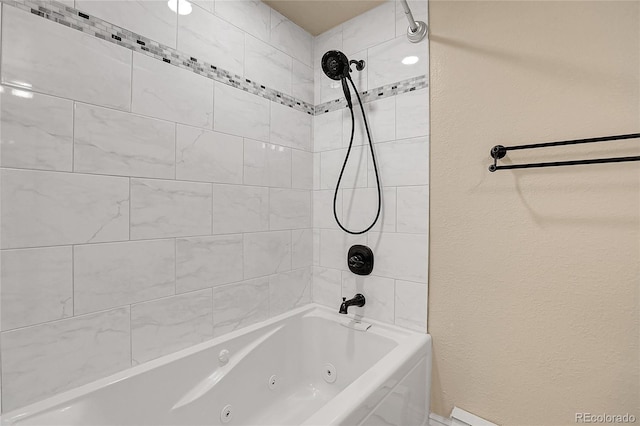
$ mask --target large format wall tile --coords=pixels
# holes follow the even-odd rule
[[[418,43],[412,43],[407,41],[406,35],[403,35],[373,47],[368,50],[368,83],[370,88],[378,87],[417,76],[428,74],[429,66],[429,61],[428,40],[426,39]],[[402,60],[410,56],[416,56],[418,60],[415,64],[409,65],[403,63]]]
[[[313,43],[314,43],[313,50],[314,51],[313,64],[314,69],[321,69],[321,59],[326,52],[330,50],[336,50],[343,51],[343,25],[341,24],[315,37]]]
[[[243,280],[243,236],[239,234],[221,236],[182,238],[176,240],[176,293],[182,293],[239,281]]]
[[[0,253],[0,260],[1,280],[2,284],[0,297],[2,305],[2,331],[64,318],[73,315],[72,250],[71,246],[44,248],[12,250],[5,250]]]
[[[348,300],[358,293],[365,295],[366,302],[364,307],[350,307],[349,310],[351,314],[357,314],[384,322],[390,323],[394,323],[394,280],[371,275],[365,276],[356,275],[350,272],[344,271],[342,277],[342,293]]]
[[[270,7],[266,4],[259,0],[246,0],[242,1],[232,0],[215,0],[215,13],[222,18],[254,36],[264,41],[268,41],[270,28]]]
[[[213,81],[205,77],[138,53],[133,54],[132,111],[145,115],[200,127],[211,128],[213,121]]]
[[[150,241],[83,245],[74,247],[74,315],[92,312],[172,295],[175,293],[175,248],[173,240],[156,240]]]
[[[130,367],[131,363],[129,307],[99,313],[76,317],[2,333],[2,361],[3,411],[10,411],[14,409]]]
[[[269,317],[269,279],[266,277],[213,288],[213,313],[214,335],[218,336],[249,325],[265,320]]]
[[[353,188],[366,187],[368,176],[367,169],[369,154],[369,148],[365,146],[352,147],[340,184],[340,188]],[[321,173],[321,189],[335,189],[346,156],[347,149],[340,149],[338,150],[328,151],[322,152],[321,157],[322,168]],[[398,164],[397,167],[402,167],[402,164]],[[375,185],[375,177],[374,179],[372,185]],[[388,185],[385,181],[383,185]],[[375,151],[379,151],[377,147]]]
[[[352,245],[359,244],[367,245],[367,237],[364,235],[349,235],[342,231],[325,229],[320,229],[320,236],[319,261],[319,266],[328,268],[346,270],[347,268],[347,256],[348,250]],[[376,268],[378,260],[377,253],[376,253]]]
[[[302,63],[294,59],[293,61],[292,76],[292,96],[300,99],[311,104],[314,104],[314,74],[313,69]]]
[[[342,272],[339,270],[320,267],[313,267],[312,271],[313,277],[313,302],[334,308],[338,307],[341,302],[342,292]]]
[[[278,188],[270,188],[270,230],[292,229],[307,228],[311,226],[312,217],[311,206],[311,193],[307,190],[284,189]]]
[[[337,224],[334,215],[334,203],[335,190],[321,190],[319,191],[313,191],[313,226],[316,228],[322,228],[337,229]],[[337,194],[335,206],[339,218],[342,217],[343,207],[343,190],[339,190]]]
[[[422,90],[407,92],[396,97],[396,115],[397,119],[396,126],[396,138],[401,139],[422,136],[427,136],[429,133],[429,100],[428,89],[422,89]]]
[[[245,234],[244,239],[244,248],[243,250],[245,262],[244,269],[244,275],[245,279],[269,275],[274,273],[286,271],[291,269],[291,235],[290,231],[274,231],[270,232],[265,232]]]
[[[368,244],[376,254],[375,269],[375,273],[381,276],[417,282],[426,283],[428,275],[428,239],[422,234],[412,234],[386,233],[369,233],[368,238]]]
[[[82,104],[76,104],[74,124],[74,171],[81,172],[130,176],[166,178],[173,178],[175,174],[175,124],[119,111]]]
[[[292,230],[292,269],[296,269],[313,265],[313,232],[310,228],[308,229]]]
[[[268,188],[250,186],[228,185],[214,185],[213,228],[213,234],[224,234],[246,232],[266,231],[269,227],[269,192]]]
[[[205,235],[210,235],[212,227],[212,191],[211,184],[175,181],[131,179],[131,239],[161,238],[166,237]]]
[[[128,110],[130,106],[131,84],[131,52],[123,47],[96,38],[13,7],[4,7],[2,35],[2,82],[33,89],[37,91],[85,102]]]
[[[244,91],[222,83],[216,82],[215,86],[216,100],[215,105],[214,130],[234,135],[241,136],[265,141],[269,140],[270,119],[269,115],[270,101],[262,97],[245,92]]]
[[[271,105],[271,121],[270,142],[304,150],[311,151],[311,138],[312,116],[303,112],[294,109],[274,102]]]
[[[201,61],[207,62],[242,77],[244,73],[244,33],[234,26],[206,11],[196,7],[189,15],[179,15],[178,38],[178,50],[185,52]]]
[[[271,12],[271,20],[270,43],[282,50],[294,58],[302,62],[308,66],[312,66],[313,39],[311,35],[283,15],[272,9]]]
[[[243,139],[239,137],[226,134],[182,125],[177,125],[176,174],[176,179],[225,183],[242,183],[243,177]]]
[[[410,186],[397,188],[397,231],[407,233],[418,233],[427,234],[429,230],[429,186]]]
[[[270,312],[271,316],[278,315],[287,311],[311,302],[311,272],[310,268],[296,269],[298,270],[289,271],[274,275],[269,278],[269,294]]]
[[[385,3],[350,20],[342,24],[343,30],[343,46],[344,52],[348,55],[371,47],[393,38],[395,34],[395,2],[385,2]]]
[[[134,305],[131,308],[131,335],[133,363],[138,364],[179,350],[213,338],[212,309],[212,294],[211,289],[207,289]]]
[[[292,91],[292,58],[288,55],[265,43],[249,35],[245,35],[245,77],[274,89],[290,95]]]
[[[343,212],[340,218],[343,225],[349,229],[357,231],[363,230],[371,224],[375,218],[378,206],[378,193],[377,188],[362,188],[354,190],[348,189],[343,190]],[[382,203],[380,215],[372,230],[374,232],[382,230],[393,233],[396,229],[396,188],[382,188]]]
[[[418,283],[396,280],[395,307],[395,324],[407,328],[422,332],[426,332],[428,300],[427,287],[424,283]]]
[[[317,152],[314,152],[313,157],[313,190],[320,190],[321,170],[321,153]]]
[[[343,147],[343,110],[338,110],[332,112],[321,114],[314,117],[314,152],[324,151],[338,149]],[[348,129],[349,133],[345,136],[348,143],[350,132],[350,116]]]
[[[33,169],[67,171],[72,171],[73,145],[73,101],[39,94],[5,86],[1,88],[0,103],[0,123],[1,127],[0,138],[0,164],[4,167],[27,168]]]
[[[418,138],[407,139],[391,142],[380,143],[375,146],[376,153],[376,157],[378,161],[379,173],[382,185],[387,186],[427,185],[429,180],[429,145],[427,136]],[[369,162],[369,186],[372,187],[376,185],[372,163]]]
[[[76,0],[75,7],[82,11],[150,39],[171,47],[176,48],[176,36],[177,14],[167,7],[167,2],[162,0],[132,0],[122,1],[88,0]]]
[[[291,149],[284,147],[249,139],[244,139],[244,184],[278,187],[291,187],[291,177],[292,169],[291,164],[292,158]]]
[[[311,190],[313,187],[313,153],[293,149],[291,152],[291,159],[292,163],[291,172],[291,186],[294,188]]]
[[[369,127],[372,140],[374,144],[380,142],[390,141],[396,139],[396,97],[389,97],[384,99],[371,102],[365,104],[365,113]],[[353,145],[368,145],[369,142],[359,106],[354,106],[354,119],[355,117],[354,140]],[[343,146],[348,148],[351,132],[351,120],[349,111],[345,109],[343,113],[342,126],[343,124]],[[338,125],[340,122],[332,123],[329,126]]]
[[[21,170],[2,170],[2,211],[2,248],[13,248],[115,241],[129,239],[129,188],[128,179],[118,177]]]

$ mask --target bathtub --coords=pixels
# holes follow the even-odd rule
[[[431,337],[370,320],[370,328],[330,309],[311,304],[263,322],[121,372],[4,415],[2,425],[111,425],[372,425],[377,424],[407,426],[426,424],[428,418],[431,365]]]

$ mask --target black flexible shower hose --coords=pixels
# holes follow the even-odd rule
[[[355,92],[360,106],[367,135],[375,173],[377,188],[378,204],[375,218],[371,224],[365,229],[361,231],[353,231],[349,230],[342,225],[338,217],[336,209],[337,199],[340,183],[349,158],[353,143],[355,128],[355,121],[353,109],[349,101],[349,107],[351,118],[351,134],[348,148],[342,168],[339,175],[334,195],[333,204],[333,209],[334,217],[339,227],[344,231],[350,234],[355,235],[363,234],[370,230],[377,223],[381,210],[381,191],[379,175],[373,144],[363,106],[357,89],[350,76],[347,77]]]

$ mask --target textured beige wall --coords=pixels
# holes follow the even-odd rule
[[[500,424],[511,425],[575,425],[575,412],[634,413],[640,422],[639,364],[640,210],[640,163],[632,163],[489,173],[489,148],[498,143],[509,145],[613,134],[640,132],[640,2],[544,1],[538,2],[436,1],[430,2],[431,48],[431,233],[429,329],[434,338],[433,411],[447,416],[454,404]],[[640,140],[595,147],[530,151],[510,156],[513,162],[609,155],[640,155]]]

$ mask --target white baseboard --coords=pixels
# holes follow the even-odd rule
[[[446,418],[431,412],[429,416],[429,426],[499,426],[482,418],[457,407],[453,408],[450,418]]]
[[[451,419],[447,418],[445,418],[434,413],[429,414],[429,426],[451,426]]]
[[[452,422],[452,426],[463,426],[467,425],[474,426],[499,426],[493,423],[471,413],[454,406],[451,415]]]

